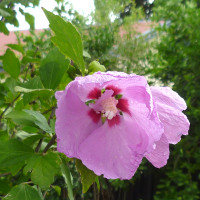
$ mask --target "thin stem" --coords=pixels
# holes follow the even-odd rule
[[[1,114],[0,117],[0,122],[3,116],[10,106],[12,106],[17,99],[22,95],[20,94],[7,106]]]
[[[55,108],[57,107],[53,107],[52,109],[51,107],[51,112],[50,116],[48,120],[48,124],[50,125],[50,121],[53,117],[55,114]],[[43,139],[44,138],[40,139],[38,144],[35,150],[35,152],[39,152],[40,149],[43,141]],[[47,145],[44,150],[47,148],[48,144]],[[44,152],[45,153],[48,149]],[[43,132],[44,134],[46,133],[44,132]]]
[[[43,141],[43,138],[39,140],[37,147],[36,146],[35,152],[39,152],[40,149]]]
[[[51,139],[47,145],[46,146],[44,150],[43,149],[43,153],[46,153],[51,146],[55,143],[56,139],[56,133]]]
[[[10,173],[11,172],[7,173],[0,174],[0,177],[2,177],[12,174]]]

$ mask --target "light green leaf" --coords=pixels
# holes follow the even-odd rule
[[[21,111],[17,110],[13,110],[4,117],[12,119],[15,123],[22,125],[25,125],[38,127],[42,129],[44,131],[50,133],[52,133],[52,131],[46,119],[40,112],[36,111],[28,110],[25,109]]]
[[[81,175],[81,180],[83,189],[83,193],[86,193],[92,184],[96,181],[97,176],[98,175],[94,174],[94,172],[90,170],[85,166],[84,166],[80,160],[76,159],[76,167],[79,172]]]
[[[48,124],[48,123],[46,119],[40,112],[36,111],[28,110],[24,109],[25,112],[29,114],[33,117],[34,117],[34,123],[39,127],[46,132],[51,133],[52,131],[49,125]]]
[[[4,70],[8,73],[14,78],[18,78],[18,77],[20,73],[20,64],[19,60],[15,55],[10,49],[7,49],[7,50],[4,56],[3,57],[3,66]]]
[[[14,89],[17,83],[16,79],[15,79],[11,77],[10,77],[6,79],[5,84],[5,85],[10,91],[13,95],[16,95],[16,93]]]
[[[73,194],[73,190],[71,176],[69,169],[69,167],[68,167],[66,162],[64,158],[60,158],[62,159],[61,170],[63,176],[66,184],[67,186],[69,199],[72,200],[74,200]]]
[[[42,61],[41,66],[39,70],[39,75],[42,82],[45,88],[54,89],[56,89],[60,83],[64,74],[66,73],[69,65],[69,59],[65,59],[65,57],[59,52],[57,48],[55,48],[49,52],[46,58]]]
[[[4,17],[5,18],[10,16],[10,14],[11,13],[7,12],[6,8],[2,7],[0,7],[0,16]]]
[[[12,188],[10,192],[2,199],[4,200],[42,200],[42,199],[39,194],[37,190],[26,184],[21,184],[19,185],[18,185]]]
[[[28,171],[31,171],[31,179],[35,185],[36,184],[43,189],[47,189],[54,181],[54,177],[58,172],[59,174],[61,161],[59,157],[56,153],[50,152],[44,155],[38,155],[33,156],[27,161],[27,165],[25,166],[24,171],[25,175]]]
[[[91,58],[90,54],[88,52],[84,50],[83,51],[83,56],[89,58]]]
[[[30,93],[34,93],[32,92],[38,93],[39,96],[40,91],[42,94],[47,93],[51,93],[54,91],[50,89],[29,89],[18,86],[15,87],[15,92]]]
[[[55,15],[52,13],[43,8],[43,10],[50,23],[50,27],[56,35],[51,39],[52,41],[59,49],[64,55],[72,59],[77,65],[80,70],[81,70],[82,74],[84,74],[85,68],[85,66],[83,58],[83,46],[81,37],[79,33],[76,29],[71,23],[66,21],[59,16]]]
[[[24,50],[22,46],[23,45],[17,44],[7,44],[7,46],[14,50],[15,50],[23,54],[24,54]]]
[[[4,116],[6,117],[4,118],[8,118],[13,119],[11,120],[17,124],[31,126],[35,126],[35,123],[34,122],[35,118],[29,114],[22,110],[23,111],[17,110],[13,110]]]
[[[0,21],[0,32],[4,33],[5,35],[9,35],[9,31],[6,26],[4,22]]]
[[[4,141],[0,141],[0,166],[2,167],[6,167],[13,166],[13,165],[21,163],[28,159],[29,157],[33,155],[34,152],[33,149],[21,142],[17,140],[13,139],[14,140]]]
[[[25,13],[25,18],[26,22],[30,25],[30,29],[33,30],[35,29],[35,20],[34,16],[28,13]]]

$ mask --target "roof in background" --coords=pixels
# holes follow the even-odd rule
[[[0,55],[3,55],[8,47],[5,45],[10,44],[17,44],[17,38],[14,31],[10,31],[9,35],[5,35],[2,33],[0,33]],[[29,30],[23,30],[21,31],[16,31],[16,32],[19,32],[24,34],[25,35],[30,35],[30,34]],[[43,29],[39,29],[35,31],[37,32],[35,33],[43,32]]]
[[[6,44],[15,44],[17,43],[17,39],[14,31],[11,31],[8,36],[3,34],[4,33],[0,33],[0,55],[3,55],[7,48]],[[154,22],[148,21],[138,21],[140,22],[136,23],[133,25],[132,26],[135,31],[144,35],[148,34],[153,28],[153,27],[155,24]],[[123,36],[126,32],[127,31],[122,28],[124,27],[121,27],[119,33],[119,34],[122,38]],[[31,33],[27,30],[23,30],[18,32],[22,33],[26,35],[28,35]],[[36,30],[36,34],[38,31],[38,33],[43,31],[43,29],[38,29],[40,30]],[[160,22],[160,24],[163,24],[163,22]]]

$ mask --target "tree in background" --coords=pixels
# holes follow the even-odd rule
[[[189,199],[194,200],[200,198],[199,186],[200,175],[200,152],[199,145],[200,137],[199,133],[200,129],[199,121],[200,117],[200,66],[200,33],[200,10],[198,6],[198,2],[194,0],[188,1],[175,0],[167,1],[160,1],[155,1],[154,16],[157,21],[164,20],[165,22],[163,26],[158,28],[159,37],[160,37],[159,41],[155,43],[153,50],[149,56],[149,60],[152,67],[147,71],[153,76],[163,82],[164,85],[173,84],[173,89],[179,93],[187,102],[188,108],[186,113],[191,123],[189,137],[183,139],[178,145],[171,147],[173,150],[173,156],[170,157],[168,165],[165,168],[160,175],[161,180],[157,186],[155,199],[161,199],[165,200],[170,199]]]

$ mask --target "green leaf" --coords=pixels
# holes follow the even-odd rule
[[[83,193],[86,193],[92,184],[96,181],[97,176],[98,175],[94,174],[94,172],[90,170],[85,166],[84,166],[80,160],[76,159],[76,167],[79,172],[81,175],[81,180],[83,189]]]
[[[43,189],[47,189],[54,181],[54,177],[58,172],[59,174],[61,161],[59,157],[56,153],[50,152],[44,155],[39,155],[37,154],[33,156],[27,161],[27,165],[25,166],[24,171],[25,175],[28,171],[31,171],[31,179],[35,185],[36,184]]]
[[[8,73],[14,78],[18,78],[18,77],[20,73],[20,64],[19,60],[15,55],[10,49],[7,49],[7,50],[4,56],[3,57],[3,66],[4,70]]]
[[[14,89],[17,83],[16,79],[15,79],[11,77],[10,77],[6,79],[5,83],[5,87],[9,89],[10,92],[14,95],[16,95],[16,93],[15,89]]]
[[[21,44],[7,44],[7,46],[14,50],[15,50],[23,54],[24,54],[24,50]]]
[[[30,79],[26,82],[21,85],[19,85],[23,88],[17,88],[18,91],[18,89],[21,91],[19,92],[24,92],[23,99],[25,105],[35,98],[38,97],[43,97],[47,99],[48,99],[49,95],[52,95],[53,90],[48,90],[44,89],[44,88],[40,79],[40,77],[36,77],[32,79]],[[26,89],[31,89],[29,90]]]
[[[2,7],[0,7],[0,16],[4,17],[5,18],[10,16],[10,14],[11,13],[7,12],[6,8]]]
[[[19,185],[18,185],[12,188],[10,192],[2,199],[4,200],[42,200],[42,199],[39,194],[37,190],[26,184],[21,184]]]
[[[30,25],[30,29],[33,30],[35,29],[35,20],[34,16],[28,13],[25,13],[25,18],[26,22]]]
[[[43,84],[45,88],[54,89],[56,89],[60,83],[64,74],[65,74],[68,68],[69,64],[69,60],[64,57],[58,50],[59,49],[55,48],[49,52],[46,58],[42,61],[41,66],[39,70],[39,75]]]
[[[24,109],[25,112],[29,114],[33,117],[34,117],[34,123],[39,127],[46,132],[51,133],[52,133],[52,131],[49,125],[48,124],[48,123],[46,119],[42,114],[37,111],[28,110]]]
[[[81,37],[79,33],[76,29],[71,23],[66,21],[59,16],[55,15],[52,13],[43,8],[43,10],[50,23],[50,27],[56,35],[51,39],[52,41],[59,49],[64,55],[72,59],[77,65],[80,70],[81,70],[82,74],[84,74],[85,68],[85,66],[83,58],[83,46]]]
[[[39,96],[41,92],[41,94],[48,94],[50,94],[48,93],[52,94],[53,90],[49,89],[29,89],[18,86],[15,87],[15,92],[30,93],[37,93]]]
[[[34,153],[33,149],[21,142],[17,140],[13,139],[12,140],[6,141],[0,141],[0,166],[3,167],[7,167],[15,165],[25,161],[26,160]]]
[[[89,66],[88,70],[90,74],[94,74],[92,73],[96,72],[100,71],[105,72],[106,70],[105,66],[100,64],[98,61],[94,61],[90,63]]]
[[[29,114],[24,111],[14,110],[13,110],[4,116],[6,117],[4,118],[8,118],[13,119],[11,120],[17,124],[31,126],[35,126],[35,123],[34,122],[35,118]]]
[[[74,200],[73,191],[72,182],[71,175],[69,169],[69,167],[68,167],[66,162],[64,158],[61,158],[62,162],[61,167],[61,171],[64,178],[65,182],[67,186],[69,199],[72,200]]]
[[[44,131],[50,133],[52,133],[52,131],[46,119],[40,112],[36,111],[28,110],[25,109],[21,111],[17,110],[13,110],[4,117],[12,119],[15,123],[22,125],[25,125],[38,127],[42,129]]]
[[[91,58],[90,54],[88,52],[84,50],[83,51],[83,56],[89,58]]]
[[[4,22],[0,21],[0,32],[4,33],[5,35],[9,35],[9,31],[6,26]]]

